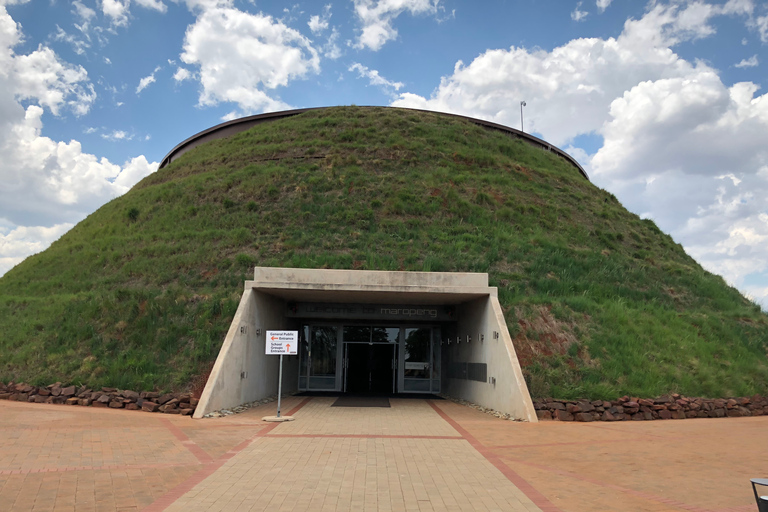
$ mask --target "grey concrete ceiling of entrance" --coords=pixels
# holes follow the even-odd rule
[[[457,305],[481,297],[485,297],[489,295],[488,291],[482,292],[445,293],[437,292],[409,291],[355,290],[332,290],[271,288],[263,287],[254,287],[255,290],[287,300],[301,302],[365,303],[372,304],[389,304],[398,303],[418,305]]]

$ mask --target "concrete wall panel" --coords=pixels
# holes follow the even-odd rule
[[[451,341],[443,344],[444,380],[443,391],[448,395],[463,399],[508,414],[517,419],[533,422],[538,421],[497,297],[492,294],[460,305],[457,309],[458,322],[455,333],[450,337]],[[450,365],[457,363],[479,363],[487,365],[487,377],[485,382],[463,378],[452,378],[449,373]]]
[[[235,315],[194,414],[197,419],[210,412],[233,407],[277,394],[278,386],[279,356],[265,356],[266,330],[285,330],[285,320],[282,313],[285,305],[282,300],[251,288],[246,287]],[[297,388],[298,356],[284,356],[283,367],[283,393],[295,392]]]

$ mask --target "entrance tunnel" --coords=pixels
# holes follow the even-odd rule
[[[196,419],[216,410],[233,407],[277,394],[280,356],[265,355],[266,332],[270,330],[298,331],[299,346],[297,355],[283,357],[283,393],[316,392],[374,395],[411,394],[443,394],[467,400],[526,421],[536,421],[536,416],[494,288],[488,286],[488,275],[479,273],[405,272],[269,268],[256,267],[253,281],[247,281],[239,306],[206,385],[195,413]]]

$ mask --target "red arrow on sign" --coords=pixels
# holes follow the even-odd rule
[[[286,348],[289,353],[290,351],[290,344],[286,344]]]
[[[272,335],[271,340],[275,341],[274,340],[280,339],[278,337],[273,336]]]

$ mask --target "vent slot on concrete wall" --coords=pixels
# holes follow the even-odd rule
[[[467,379],[477,381],[483,382],[487,382],[487,364],[483,363],[467,363]]]
[[[487,382],[487,363],[450,363],[448,371],[450,378],[466,380],[472,380],[482,382]]]

